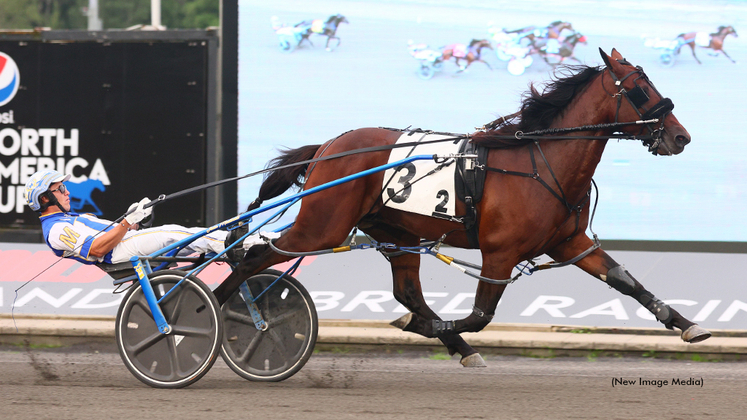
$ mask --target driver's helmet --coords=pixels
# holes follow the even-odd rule
[[[51,184],[58,182],[64,182],[70,179],[71,175],[64,175],[56,171],[47,169],[35,173],[30,177],[25,185],[23,196],[26,204],[34,211],[40,211],[41,209],[40,196],[48,190]]]

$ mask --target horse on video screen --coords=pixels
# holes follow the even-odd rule
[[[545,62],[550,65],[555,66],[562,64],[567,59],[573,60],[580,64],[582,62],[574,56],[574,51],[578,43],[585,44],[587,43],[587,37],[578,32],[574,32],[561,40],[551,40],[538,52]]]
[[[572,264],[647,308],[667,329],[679,328],[682,340],[693,343],[707,339],[711,335],[652,294],[605,251],[588,234],[593,177],[609,138],[639,139],[655,155],[668,156],[680,154],[692,138],[672,112],[673,102],[660,94],[640,67],[633,66],[613,49],[610,56],[599,49],[605,65],[563,67],[541,91],[531,85],[518,112],[490,123],[475,133],[447,136],[447,140],[477,147],[475,154],[463,157],[463,164],[484,152],[484,160],[469,169],[484,176],[481,199],[461,201],[452,196],[455,217],[439,218],[428,208],[425,215],[393,208],[382,197],[409,199],[406,193],[422,175],[411,164],[396,166],[394,175],[377,172],[304,197],[294,225],[273,241],[251,247],[235,270],[214,291],[219,302],[224,304],[243,281],[269,267],[293,259],[289,254],[327,250],[340,246],[355,227],[380,243],[395,244],[397,248],[379,249],[392,265],[394,297],[411,312],[392,323],[403,330],[440,339],[451,354],[460,353],[464,366],[485,366],[482,358],[459,334],[480,331],[491,322],[498,304],[517,264],[546,255],[560,263],[546,263],[555,266]],[[345,133],[321,145],[310,145],[282,152],[268,168],[277,168],[263,182],[258,197],[248,210],[298,184],[305,190],[388,163],[393,144],[401,137],[415,143],[428,131],[364,128]],[[444,321],[425,303],[419,275],[421,255],[403,250],[421,247],[421,239],[463,248],[480,248],[482,259],[477,288],[472,312],[464,319]],[[337,154],[341,156],[311,164],[308,160]],[[455,157],[457,171],[461,165]]]
[[[714,33],[707,34],[703,32],[691,32],[678,35],[677,40],[682,46],[686,45],[690,47],[693,56],[699,64],[702,64],[695,53],[696,46],[714,51],[713,55],[718,55],[719,51],[721,53],[734,63],[737,63],[723,50],[723,46],[726,36],[731,35],[738,37],[736,30],[731,26],[720,26],[716,32]]]
[[[488,68],[492,70],[492,67],[485,61],[481,57],[481,53],[483,48],[493,49],[489,41],[485,39],[473,39],[468,45],[462,44],[451,44],[446,46],[441,49],[442,53],[442,61],[447,61],[453,57],[460,71],[464,71],[475,61],[484,63]],[[461,59],[466,61],[466,65],[459,64]]]
[[[331,40],[336,40],[337,42],[334,48],[339,47],[341,40],[336,34],[338,28],[341,23],[350,23],[342,14],[340,14],[330,16],[326,21],[320,19],[309,21],[305,21],[301,23],[310,28],[304,35],[304,39],[312,45],[311,40],[309,39],[312,34],[316,34],[322,36],[326,36],[327,38],[325,45],[325,49],[330,52],[333,48],[329,46]]]

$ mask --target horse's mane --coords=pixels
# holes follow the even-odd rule
[[[339,24],[339,22],[343,20],[344,18],[345,17],[340,14],[336,14],[338,15],[331,15],[326,22],[327,24],[335,22]]]
[[[499,118],[485,125],[485,131],[473,135],[473,142],[489,148],[507,148],[520,146],[534,141],[526,138],[517,139],[513,137],[517,131],[528,132],[549,128],[550,124],[563,112],[565,108],[584,87],[596,76],[601,72],[603,68],[583,65],[574,66],[564,65],[557,69],[551,81],[545,84],[544,88],[541,93],[534,84],[530,84],[529,90],[523,94],[522,104],[519,111],[513,114]],[[508,135],[511,139],[505,139]]]

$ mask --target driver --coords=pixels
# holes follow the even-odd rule
[[[42,170],[33,174],[25,185],[24,196],[27,205],[33,210],[39,212],[45,241],[57,256],[71,258],[86,264],[102,263],[115,264],[129,261],[131,257],[148,255],[204,229],[200,227],[188,228],[174,224],[138,230],[138,223],[151,214],[153,208],[143,208],[150,200],[146,198],[132,204],[128,210],[129,214],[119,223],[99,218],[91,214],[79,214],[71,212],[69,195],[64,182],[70,179],[71,175],[65,175],[53,170]],[[220,229],[197,239],[180,251],[178,255],[188,255],[194,253],[219,253],[248,231],[248,227],[245,225],[229,233]],[[233,261],[240,261],[246,251],[238,245],[225,254]],[[258,243],[263,243],[257,234],[249,237],[244,241],[247,245]],[[278,237],[279,234],[262,232],[263,236]]]

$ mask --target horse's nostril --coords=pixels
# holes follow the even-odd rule
[[[691,139],[685,136],[680,135],[675,138],[675,141],[678,145],[683,147],[690,143]]]

